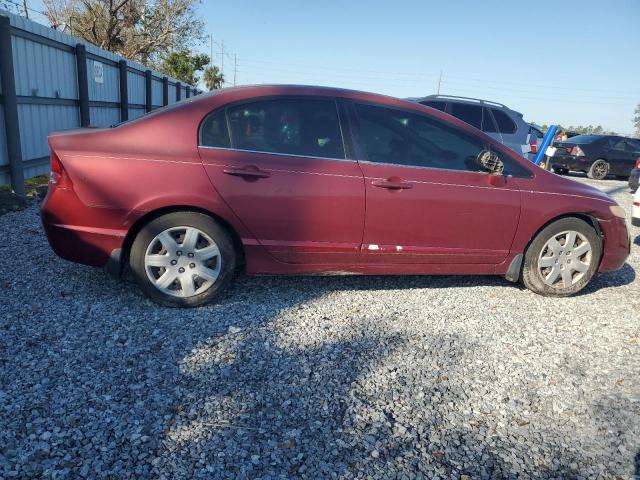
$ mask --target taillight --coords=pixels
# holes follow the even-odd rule
[[[636,161],[635,167],[636,169],[640,169],[640,159],[639,157]]]
[[[62,163],[56,154],[52,152],[50,157],[51,167],[50,175],[49,180],[49,184],[61,188],[71,188],[71,182],[66,172]]]
[[[537,141],[534,141],[530,143],[530,153],[537,153],[537,149],[538,145],[537,146]]]
[[[569,155],[576,156],[585,156],[585,155],[582,149],[578,146],[575,146],[568,150]]]
[[[52,152],[51,157],[51,168],[49,180],[49,183],[53,184],[57,184],[62,177],[63,171],[64,170],[62,164],[56,154]]]

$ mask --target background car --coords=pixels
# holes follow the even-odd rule
[[[238,265],[251,274],[499,274],[544,296],[570,296],[585,287],[596,272],[620,269],[630,251],[623,209],[599,190],[549,173],[459,119],[419,104],[379,95],[330,88],[276,85],[233,88],[193,98],[109,129],[89,129],[50,136],[52,179],[41,213],[46,234],[56,254],[73,261],[105,267],[116,274],[127,264],[141,289],[153,300],[168,306],[197,306],[210,301],[228,285]]]
[[[586,173],[591,179],[603,179],[609,175],[614,175],[620,178],[628,178],[640,154],[640,140],[610,135],[579,135],[562,142],[556,142],[547,151],[548,163],[555,173],[565,174],[571,171],[580,171]]]
[[[450,114],[481,130],[521,155],[528,155],[531,150],[530,142],[532,133],[530,124],[524,121],[521,113],[515,111],[500,103],[479,99],[445,95],[431,95],[426,97],[413,99],[417,102]]]
[[[631,223],[635,226],[640,227],[640,191],[636,190],[633,197],[632,216]]]
[[[529,130],[530,134],[529,139],[530,152],[526,155],[530,161],[534,161],[538,151],[540,145],[545,134],[542,132],[542,128],[534,124],[530,124]]]
[[[640,157],[636,161],[635,167],[631,170],[629,178],[629,187],[632,192],[637,192],[640,182]]]

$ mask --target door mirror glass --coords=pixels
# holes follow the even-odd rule
[[[489,150],[482,150],[478,155],[476,160],[479,166],[484,170],[492,174],[497,175],[503,175],[504,169],[504,163],[497,154]]]

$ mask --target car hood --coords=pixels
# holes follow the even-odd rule
[[[542,170],[535,175],[538,176],[545,176],[544,187],[539,190],[550,193],[576,196],[597,199],[609,204],[618,204],[611,197],[604,192],[596,188],[569,178],[557,175],[547,171]]]

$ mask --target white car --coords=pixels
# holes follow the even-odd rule
[[[637,189],[633,196],[632,217],[631,222],[633,226],[640,227],[640,189]]]

